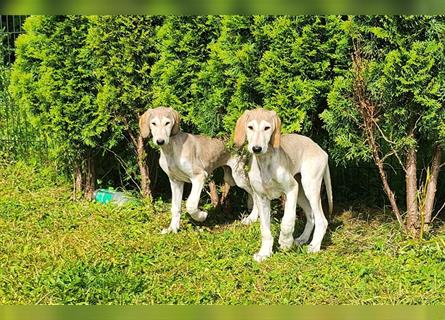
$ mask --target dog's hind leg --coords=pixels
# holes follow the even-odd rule
[[[307,243],[313,230],[314,226],[314,219],[311,207],[309,202],[302,188],[299,189],[298,198],[298,204],[303,210],[305,214],[306,218],[306,222],[304,230],[301,235],[297,238],[295,240],[295,244],[297,245],[301,245]]]
[[[319,198],[317,207],[314,211],[314,219],[315,225],[313,238],[311,242],[308,247],[308,251],[311,252],[316,252],[320,251],[321,244],[327,229],[328,224],[327,220],[324,215],[322,208],[321,201]]]
[[[223,166],[224,174],[224,181],[230,185],[230,187],[232,187],[236,185],[236,183],[233,177],[231,169],[229,166]]]
[[[323,238],[326,232],[327,227],[328,223],[325,217],[322,209],[321,202],[320,194],[322,177],[309,177],[305,179],[302,173],[302,183],[304,190],[309,202],[313,213],[314,223],[315,225],[313,238],[308,248],[308,252],[319,252]]]

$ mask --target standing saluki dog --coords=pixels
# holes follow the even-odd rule
[[[315,225],[313,238],[308,248],[309,252],[318,252],[328,224],[323,212],[320,195],[322,180],[324,180],[328,197],[329,211],[332,212],[332,192],[328,162],[328,155],[314,142],[310,138],[296,134],[289,134],[281,136],[281,121],[275,112],[262,109],[247,111],[238,119],[234,134],[234,144],[240,147],[244,144],[247,135],[248,151],[253,154],[251,166],[248,175],[259,215],[262,241],[260,251],[254,255],[254,259],[259,262],[264,260],[272,254],[273,238],[270,229],[270,201],[284,194],[286,199],[279,240],[280,249],[290,249],[294,242],[300,244],[307,243]],[[295,224],[297,199],[300,207],[304,210],[307,221],[303,233],[294,241],[293,234]],[[302,191],[299,186],[295,177],[299,172],[301,176]]]
[[[249,184],[247,176],[244,171],[244,163],[240,157],[233,157],[225,148],[223,141],[202,136],[180,132],[180,120],[179,113],[171,108],[159,107],[154,109],[149,109],[140,117],[139,122],[142,137],[146,138],[151,134],[154,143],[160,147],[160,155],[159,164],[168,177],[170,182],[172,195],[171,218],[170,226],[162,230],[162,233],[178,232],[180,222],[180,217],[184,183],[187,182],[192,184],[192,188],[186,203],[186,210],[194,220],[201,222],[207,218],[207,213],[198,209],[200,196],[206,179],[217,167],[224,167],[224,179],[231,186],[235,185],[246,190],[251,196],[253,192]],[[254,206],[251,214],[246,218],[255,221],[258,214]]]

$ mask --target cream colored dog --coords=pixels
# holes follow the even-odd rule
[[[247,136],[248,146],[248,151],[253,154],[251,166],[248,176],[254,193],[254,199],[259,213],[261,230],[262,242],[259,252],[254,255],[254,259],[259,262],[264,260],[272,254],[273,238],[270,229],[270,201],[284,194],[286,198],[284,214],[281,224],[279,242],[281,249],[289,249],[294,243],[298,244],[307,243],[315,225],[313,238],[308,248],[309,253],[319,251],[328,223],[323,213],[320,196],[322,180],[325,182],[328,198],[330,213],[332,209],[332,193],[328,161],[328,155],[314,142],[310,138],[295,134],[280,135],[281,121],[275,112],[262,109],[257,109],[245,112],[237,121],[234,136],[234,141],[237,146],[242,146]],[[297,199],[305,213],[307,220],[303,233],[294,241],[293,234],[295,224]],[[295,177],[300,172],[303,191],[300,189]]]
[[[154,143],[160,147],[160,157],[159,164],[169,178],[172,192],[171,221],[169,228],[162,229],[162,233],[176,233],[179,228],[184,182],[192,183],[192,188],[186,203],[187,211],[194,220],[202,222],[207,218],[207,213],[198,209],[199,200],[206,178],[218,167],[224,167],[224,178],[231,186],[236,185],[246,190],[249,194],[253,193],[244,170],[244,163],[240,157],[233,157],[225,148],[224,144],[221,140],[180,132],[180,118],[178,112],[170,108],[161,107],[153,109],[149,109],[140,117],[139,122],[142,137],[146,138],[151,134]],[[251,214],[244,220],[255,221],[258,215],[254,206]]]

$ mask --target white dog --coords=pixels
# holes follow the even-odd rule
[[[169,178],[172,192],[171,221],[169,228],[162,229],[162,233],[176,233],[179,228],[184,182],[192,183],[192,188],[186,203],[187,211],[194,220],[202,222],[207,218],[207,213],[198,209],[199,200],[206,178],[218,167],[224,167],[224,178],[231,186],[236,185],[246,190],[249,194],[253,193],[244,170],[244,163],[240,157],[232,157],[221,140],[180,132],[180,118],[178,112],[170,108],[161,107],[153,109],[149,109],[140,117],[139,122],[142,137],[145,138],[152,134],[153,142],[160,147],[160,157],[159,164]],[[247,219],[256,220],[257,212],[255,206]]]
[[[280,135],[281,121],[275,112],[262,109],[258,109],[244,112],[237,122],[234,135],[234,143],[238,146],[243,146],[247,135],[248,151],[253,154],[251,166],[248,176],[254,193],[254,199],[259,213],[262,239],[260,251],[254,255],[254,259],[259,262],[264,260],[272,254],[273,238],[270,229],[270,201],[285,193],[286,198],[284,214],[281,224],[279,242],[281,249],[289,249],[293,243],[300,244],[308,242],[310,236],[315,225],[313,238],[308,248],[309,253],[319,251],[328,223],[323,213],[320,196],[322,180],[324,180],[328,197],[329,211],[332,212],[332,192],[328,162],[328,155],[314,142],[310,138],[295,134]],[[305,213],[307,220],[303,233],[294,241],[293,234],[296,216],[297,199]],[[299,184],[294,177],[301,172],[301,182],[304,192],[299,189]]]

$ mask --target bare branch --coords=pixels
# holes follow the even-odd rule
[[[406,169],[396,150],[393,147],[396,143],[392,141],[387,138],[378,124],[375,120],[376,119],[372,119],[376,127],[380,133],[383,139],[389,143],[390,147],[398,161],[405,173],[406,171]]]
[[[380,133],[383,139],[391,145],[396,144],[396,143],[390,140],[386,136],[383,132],[383,131],[380,127],[375,119],[372,119],[372,120]]]
[[[425,112],[424,110],[417,119],[415,123],[412,131],[414,132],[416,129],[418,124],[422,117]]]
[[[430,223],[432,223],[437,217],[440,213],[445,207],[445,201],[441,208],[437,211],[434,217],[432,218]]]
[[[383,162],[389,157],[395,154],[395,153],[396,152],[392,151],[386,154],[386,155],[382,157],[381,161]]]
[[[137,144],[137,140],[130,129],[127,119],[124,117],[123,116],[122,120],[125,126],[126,130],[128,133],[132,141],[132,142],[137,149],[138,142]]]
[[[394,173],[397,173],[396,169],[389,163],[383,163],[383,160],[381,160],[384,166],[390,167]]]

